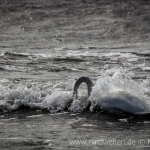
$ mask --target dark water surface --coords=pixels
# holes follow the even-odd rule
[[[129,87],[125,89],[144,101],[143,96],[144,94],[149,102],[150,91],[146,90],[150,88],[148,81],[150,74],[150,0],[59,0],[0,0],[0,149],[33,149],[67,149],[94,149],[149,149],[150,143],[150,121],[149,117],[143,118],[139,118],[131,116],[121,116],[98,112],[75,112],[68,110],[64,112],[64,108],[72,97],[73,86],[76,79],[82,76],[88,76],[92,78],[94,84],[98,84],[96,78],[106,71],[110,72],[111,76],[115,72],[117,76],[115,79],[119,89],[125,80],[121,78],[122,72],[117,69],[112,72],[111,68],[115,67],[118,68],[123,67],[126,71],[123,76],[131,76],[127,79]],[[80,143],[72,143],[73,140],[79,140]],[[128,75],[131,70],[135,75]],[[22,105],[29,108],[22,108]],[[137,84],[132,81],[137,81]]]

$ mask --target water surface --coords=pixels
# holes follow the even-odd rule
[[[149,101],[150,91],[149,92],[150,60],[150,1],[146,0],[137,1],[135,0],[128,1],[102,0],[73,0],[69,1],[65,0],[45,1],[36,0],[32,1],[24,0],[19,1],[15,0],[11,1],[7,0],[5,1],[0,1],[0,107],[0,145],[1,149],[75,149],[138,149],[149,149],[149,118],[138,118],[131,116],[114,115],[110,113],[94,112],[87,111],[85,112],[75,112],[64,108],[72,98],[72,92],[75,81],[82,76],[89,76],[96,85],[97,78],[103,74],[111,73],[110,78],[118,73],[121,76],[116,76],[116,87],[121,88],[127,91],[143,100]],[[111,140],[124,140],[126,143],[132,141],[133,143],[125,144],[121,143],[105,145],[99,141],[109,141]],[[86,140],[82,143],[72,144],[69,140]],[[102,80],[107,82],[107,77]],[[121,84],[127,81],[127,85]],[[144,140],[140,144],[139,139]],[[82,95],[86,91],[81,91]],[[105,85],[109,86],[108,81]],[[128,77],[125,79],[120,77]],[[95,143],[96,140],[100,142]]]

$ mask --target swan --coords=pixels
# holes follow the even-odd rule
[[[86,83],[88,88],[88,100],[91,102],[87,104],[93,106],[97,109],[101,109],[103,110],[110,111],[116,109],[116,110],[120,110],[123,112],[135,115],[141,115],[150,114],[150,110],[149,106],[146,102],[142,101],[137,97],[133,95],[128,92],[124,91],[117,91],[108,93],[108,95],[100,97],[98,100],[95,100],[91,98],[92,88],[94,85],[91,79],[88,77],[82,76],[84,77],[80,77],[75,83],[73,93],[73,99],[76,100],[78,99],[78,89],[81,83]]]

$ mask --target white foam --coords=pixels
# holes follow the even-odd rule
[[[45,107],[46,105],[47,107],[47,109],[53,112],[54,111],[64,110],[66,108],[69,103],[71,103],[72,97],[72,96],[71,92],[67,91],[55,91],[51,94],[53,95],[50,95],[46,96],[46,97],[43,103]]]
[[[97,125],[91,124],[83,124],[80,126],[87,127],[97,127]]]
[[[5,55],[4,51],[3,53],[2,51],[0,54],[0,57]]]
[[[34,83],[29,85],[23,85],[23,83],[18,84],[12,83],[7,84],[9,85],[5,85],[1,83],[0,86],[0,110],[5,111],[10,111],[18,109],[21,105],[27,106],[34,109],[46,109],[51,111],[55,111],[64,110],[72,99],[72,91],[62,91],[63,86],[62,84],[58,85],[59,84],[54,85],[49,83],[42,85],[38,83]]]

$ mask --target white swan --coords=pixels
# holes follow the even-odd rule
[[[137,115],[150,114],[150,106],[147,101],[142,101],[137,97],[133,95],[128,92],[124,91],[120,91],[110,92],[106,95],[98,97],[95,96],[95,97],[91,95],[92,89],[93,84],[90,78],[86,77],[82,77],[78,79],[75,84],[74,89],[73,95],[74,99],[78,99],[77,92],[78,89],[80,84],[84,82],[86,83],[88,88],[88,92],[89,98],[91,102],[91,107],[97,108],[109,111],[113,109],[118,109],[124,112]]]
[[[102,97],[95,102],[96,101],[91,101],[94,102],[94,106],[96,104],[97,109],[99,107],[100,107],[104,109],[104,110],[108,110],[108,111],[112,108],[114,109],[115,108],[123,111],[128,113],[135,114],[142,114],[146,113],[145,114],[149,112],[150,113],[148,105],[143,101],[142,101],[137,97],[127,92],[123,91],[115,91],[117,92],[112,92],[110,93],[106,96]]]

